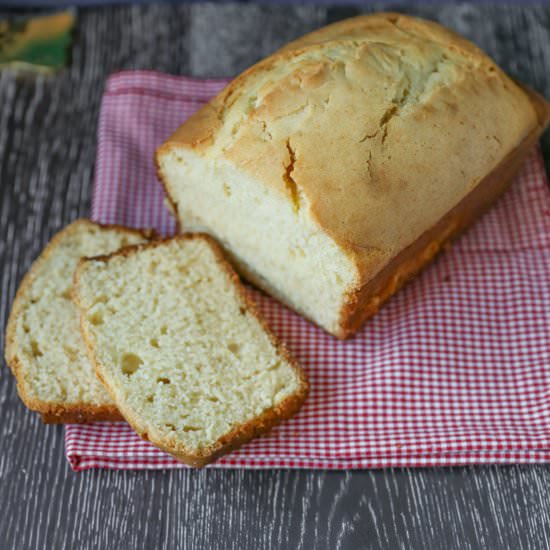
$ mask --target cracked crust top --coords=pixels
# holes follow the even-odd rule
[[[286,195],[299,215],[308,215],[344,249],[353,256],[360,267],[362,281],[370,279],[388,261],[434,224],[461,199],[539,124],[536,111],[527,94],[474,45],[437,24],[398,14],[378,14],[358,17],[331,25],[298,39],[247,70],[175,132],[157,153],[183,146],[214,160],[230,161],[246,174]]]

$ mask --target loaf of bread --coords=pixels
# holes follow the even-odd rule
[[[307,395],[307,383],[302,372],[286,350],[269,331],[246,296],[236,275],[222,257],[216,245],[207,236],[182,236],[171,239],[124,249],[109,256],[82,260],[75,274],[74,296],[81,309],[81,327],[91,361],[121,412],[138,434],[182,461],[194,466],[202,466],[252,438],[263,433],[298,410]]]
[[[18,393],[26,406],[42,414],[43,420],[48,423],[83,422],[97,420],[122,420],[121,416],[91,367],[80,332],[78,310],[71,297],[72,282],[74,271],[81,257],[112,252],[123,246],[143,242],[147,237],[140,232],[116,226],[101,226],[86,220],[77,220],[56,235],[34,263],[22,282],[15,299],[7,325],[6,338],[6,359],[17,380]]]
[[[215,235],[245,277],[339,338],[351,336],[400,286],[430,261],[443,244],[471,223],[502,192],[548,122],[548,105],[538,96],[512,81],[478,47],[435,23],[397,14],[379,14],[342,21],[302,37],[246,71],[188,120],[156,151],[157,168],[182,230],[200,230]]]

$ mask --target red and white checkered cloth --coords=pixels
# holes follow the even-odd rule
[[[218,461],[213,467],[346,469],[400,466],[424,466],[487,463],[528,463],[550,461],[550,194],[540,153],[534,150],[522,172],[505,197],[447,253],[398,294],[351,341],[339,342],[269,297],[250,289],[273,330],[283,339],[307,371],[311,384],[311,394],[301,412],[292,420]],[[163,192],[155,177],[153,150],[190,114],[224,86],[225,80],[196,80],[147,72],[124,72],[110,77],[102,104],[92,217],[99,221],[140,227],[153,226],[165,233],[173,232],[174,224],[163,204]],[[66,454],[73,468],[169,468],[186,467],[140,438],[125,423],[99,423],[91,425],[69,425],[66,430]]]

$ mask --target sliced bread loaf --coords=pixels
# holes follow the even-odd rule
[[[87,357],[80,333],[78,310],[71,298],[72,280],[74,271],[80,257],[112,252],[124,246],[145,241],[145,235],[137,231],[115,226],[101,226],[86,220],[77,220],[56,235],[34,263],[22,282],[15,299],[7,326],[6,341],[6,359],[17,380],[17,387],[22,400],[30,409],[40,412],[45,422],[50,423],[83,422],[97,420],[122,420],[120,414],[97,378]]]
[[[351,337],[405,282],[421,270],[447,242],[474,221],[502,192],[550,120],[550,105],[537,95],[516,84],[471,43],[435,23],[399,14],[375,14],[341,21],[292,42],[238,76],[219,95],[189,118],[157,151],[156,160],[161,179],[183,231],[202,231],[216,237],[245,277],[339,338]]]
[[[97,373],[124,416],[140,436],[170,453],[178,459],[193,466],[202,466],[272,427],[297,412],[306,396],[308,386],[303,373],[285,349],[270,332],[245,294],[237,276],[222,257],[217,245],[206,236],[188,235],[122,250],[112,255],[82,260],[75,273],[74,297],[81,309],[81,327],[88,351]]]

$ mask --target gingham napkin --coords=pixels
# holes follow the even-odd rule
[[[498,204],[448,252],[396,296],[351,341],[339,342],[259,291],[249,290],[275,332],[284,340],[306,370],[311,383],[311,395],[300,413],[292,420],[218,461],[213,467],[346,469],[400,466],[424,466],[487,463],[526,463],[550,461],[550,195],[540,154],[535,150],[512,188]],[[153,150],[192,112],[224,86],[225,80],[196,80],[147,72],[123,72],[109,78],[101,110],[92,217],[98,221],[140,227],[153,226],[165,233],[171,233],[175,226],[163,203],[163,192],[155,177]],[[91,425],[69,425],[66,430],[66,454],[73,468],[172,468],[184,466],[140,438],[124,423],[99,423]]]

